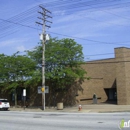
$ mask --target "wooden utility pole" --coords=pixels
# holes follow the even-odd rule
[[[51,27],[46,24],[48,22],[49,23],[53,23],[47,19],[49,18],[53,18],[48,14],[51,14],[51,12],[43,7],[42,6],[38,6],[42,9],[42,12],[37,12],[43,17],[38,17],[38,19],[42,20],[42,23],[38,22],[36,22],[37,24],[42,25],[42,34],[41,35],[42,39],[41,37],[42,43],[42,90],[41,88],[42,94],[42,110],[45,110],[45,51],[46,37],[46,27],[50,28]]]

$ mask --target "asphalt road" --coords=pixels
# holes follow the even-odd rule
[[[126,121],[130,120],[130,114],[129,112],[113,113],[73,113],[47,112],[29,112],[5,111],[0,111],[0,130],[119,130],[118,126],[123,118]],[[130,129],[130,127],[128,128],[123,128],[126,129]]]

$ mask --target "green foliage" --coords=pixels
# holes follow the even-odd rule
[[[84,57],[83,56],[82,50],[82,46],[78,44],[72,39],[65,38],[60,40],[56,38],[52,38],[49,42],[46,43],[45,58],[45,73],[46,81],[50,81],[48,82],[54,85],[51,86],[54,86],[58,88],[64,88],[68,86],[70,86],[76,81],[80,80],[80,81],[85,79],[86,73],[85,71],[81,66],[83,62]],[[42,43],[38,43],[40,44],[32,51],[28,51],[26,55],[19,55],[19,53],[16,53],[11,56],[3,55],[5,54],[0,54],[0,71],[1,69],[0,78],[1,86],[3,86],[5,90],[6,89],[14,90],[18,87],[36,86],[40,84],[41,84],[42,78]]]
[[[45,74],[46,80],[50,81],[54,84],[59,88],[65,88],[66,86],[70,86],[74,82],[77,80],[83,80],[86,73],[81,67],[81,65],[83,62],[84,57],[83,56],[82,50],[82,46],[78,44],[72,39],[67,39],[69,38],[59,40],[56,38],[52,39],[46,43],[45,58]],[[41,72],[42,62],[42,44],[40,43],[33,51],[29,51],[28,54],[32,60],[33,59],[36,63],[37,61],[37,71],[40,72]],[[40,73],[39,76],[41,76]],[[40,79],[39,77],[38,79]]]
[[[24,88],[30,85],[30,82],[28,81],[32,80],[32,76],[36,71],[35,72],[36,68],[36,64],[32,59],[27,56],[18,55],[18,53],[15,53],[15,54],[11,56],[7,56],[3,54],[0,55],[0,71],[1,69],[0,78],[0,84],[1,82],[0,86],[2,87],[2,91],[10,90],[10,94],[12,92],[14,92],[15,96],[15,106],[17,106],[17,88],[20,87],[24,87]]]
[[[0,68],[1,72],[0,77],[0,81],[4,87],[4,89],[16,89],[18,87],[26,87],[27,85],[28,80],[30,80],[32,76],[35,71],[35,69],[36,63],[28,57],[27,56],[23,56],[19,55],[17,53],[11,56],[1,55],[0,56]]]

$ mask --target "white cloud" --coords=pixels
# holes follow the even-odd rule
[[[110,10],[111,12],[101,10],[92,12],[82,11],[75,14],[69,15],[66,16],[66,15],[55,21],[57,22],[53,23],[57,25],[55,26],[56,25],[51,25],[55,27],[51,29],[58,31],[56,30],[61,30],[66,29],[66,28],[70,30],[71,27],[71,29],[73,28],[75,32],[75,27],[78,26],[76,27],[80,26],[82,29],[82,27],[88,29],[88,28],[95,31],[96,30],[101,30],[109,27],[113,27],[114,25],[114,27],[118,26],[121,27],[125,26],[129,26],[129,20],[122,17],[122,15],[125,11],[125,10],[121,8],[122,9],[118,8],[120,9],[112,9]],[[118,15],[120,16],[116,16],[116,14]],[[110,13],[112,12],[113,14]]]
[[[18,51],[22,52],[26,50],[26,49],[22,44],[21,46],[18,46],[16,47],[16,51]]]
[[[3,47],[8,47],[16,45],[20,44],[19,45],[24,43],[24,42],[28,40],[29,39],[12,39],[8,40],[2,41],[0,43],[0,48]]]
[[[14,42],[15,41],[8,40],[6,41],[2,41],[0,44],[0,48],[3,47],[9,46],[13,44]]]
[[[88,15],[87,18],[88,16],[91,20],[92,19],[96,21],[96,20],[100,22],[97,23],[103,22],[107,25],[108,24],[112,26],[115,25],[113,26],[118,25],[123,25],[127,26],[129,23],[130,17],[129,19],[127,15],[127,17],[123,15],[126,13],[126,9],[119,8],[119,9],[104,10],[100,10],[92,13],[92,15]]]
[[[55,32],[63,34],[70,35],[76,37],[86,38],[93,37],[99,37],[106,36],[110,35],[112,30],[119,30],[127,28],[129,26],[129,20],[126,19],[122,17],[122,14],[127,10],[121,9],[112,9],[114,10],[110,10],[113,14],[108,13],[105,11],[100,11],[90,12],[89,13],[86,11],[77,13],[72,15],[61,17],[61,19],[57,20],[56,25],[55,24],[53,28],[52,26],[52,31]],[[114,14],[118,14],[120,16],[115,16]]]
[[[65,15],[65,12],[67,11],[63,10],[62,11],[60,10],[58,11],[56,11],[52,12],[54,16],[55,16],[62,15],[60,16]]]
[[[61,17],[57,18],[56,16],[56,19],[55,24],[59,24],[65,22],[70,22],[74,21],[75,23],[76,20],[80,20],[81,21],[82,19],[83,21],[86,16],[89,17],[93,17],[93,15],[97,16],[95,14],[98,12],[89,12],[86,10],[83,11],[80,11],[69,15],[65,15],[65,13],[64,11],[61,12],[64,12],[64,13],[63,17],[61,14]],[[100,17],[102,13],[104,16],[104,14],[105,13],[100,12]]]
[[[73,37],[83,38],[86,39],[84,38],[88,39],[87,38],[95,37],[99,37],[108,36],[108,34],[107,33],[103,34],[105,33],[92,32],[91,33],[89,32],[83,33],[85,32],[81,32],[81,33],[74,34]]]

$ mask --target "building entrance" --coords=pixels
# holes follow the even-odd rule
[[[107,88],[109,89],[105,89],[105,90],[107,97],[107,102],[115,103],[116,105],[117,101],[117,95],[116,88]]]

